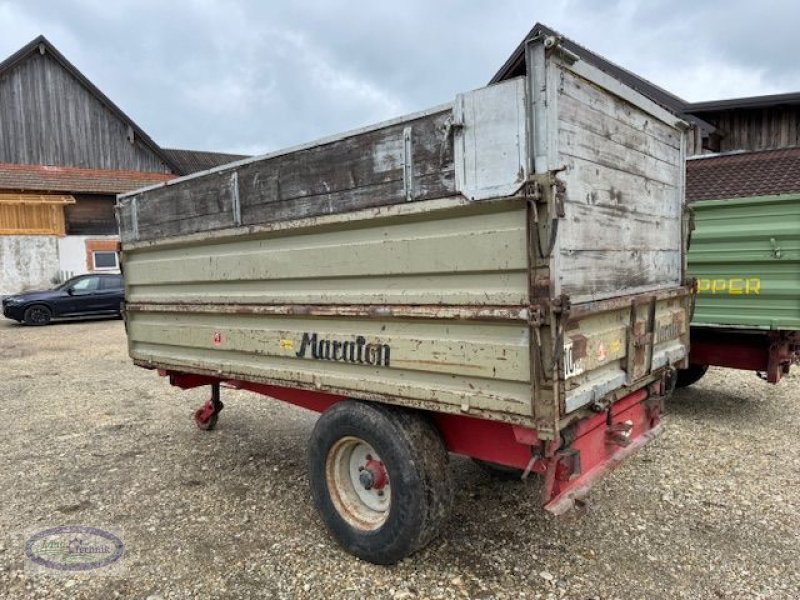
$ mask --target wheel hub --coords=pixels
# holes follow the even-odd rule
[[[360,473],[359,480],[365,490],[369,490],[374,489],[380,491],[385,487],[388,480],[388,476],[385,467],[381,461],[373,459],[370,454],[366,456],[367,460],[366,464],[359,468]]]
[[[381,526],[388,518],[391,501],[389,476],[383,462],[370,444],[358,438],[348,436],[338,441],[330,450],[326,462],[326,476],[334,505],[341,516],[352,525],[360,529],[373,530]]]

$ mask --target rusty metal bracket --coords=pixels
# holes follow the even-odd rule
[[[565,217],[565,206],[566,188],[564,182],[557,178],[557,173],[565,169],[563,168],[533,175],[526,187],[526,196],[532,203],[534,222],[538,225],[540,221],[538,203],[547,207],[547,213],[550,218],[550,229],[547,244],[543,247],[540,232],[537,226],[536,244],[538,252],[540,258],[546,258],[551,255],[557,239],[559,219]]]
[[[446,153],[449,145],[455,146],[455,135],[464,129],[465,125],[462,116],[461,111],[454,110],[452,114],[447,118],[444,127],[444,134],[445,142],[441,147],[439,157],[439,162],[442,167],[446,164]]]
[[[566,294],[562,294],[552,300],[553,312],[558,315],[560,315],[564,319],[568,319],[572,308],[570,296]]]

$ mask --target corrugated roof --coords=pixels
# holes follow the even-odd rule
[[[163,151],[170,156],[179,169],[179,175],[188,175],[192,173],[203,171],[232,162],[240,160],[249,157],[245,155],[178,149],[172,149],[164,148]]]
[[[782,149],[735,153],[694,158],[686,162],[686,201],[774,195],[800,192],[800,147]]]
[[[53,192],[113,194],[123,193],[174,178],[172,174],[148,172],[92,169],[0,163],[0,189],[26,191],[31,190]]]

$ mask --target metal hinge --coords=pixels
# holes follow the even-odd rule
[[[565,208],[566,188],[564,182],[557,179],[557,173],[565,169],[564,168],[541,174],[536,174],[528,181],[525,187],[525,196],[531,204],[534,224],[538,225],[540,221],[540,212],[539,205],[545,206],[550,217],[550,229],[547,244],[543,246],[541,237],[537,234],[537,248],[540,258],[548,258],[554,249],[558,231],[558,220],[565,217]]]

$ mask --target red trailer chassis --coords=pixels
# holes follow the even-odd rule
[[[563,430],[559,440],[547,442],[539,440],[534,429],[506,423],[457,414],[433,412],[429,413],[443,440],[448,451],[520,471],[522,479],[533,473],[544,476],[543,501],[545,509],[554,514],[562,514],[577,504],[582,504],[592,484],[661,432],[665,394],[674,386],[674,375],[666,375],[663,379],[631,393],[612,404],[604,411],[592,414]],[[211,385],[212,396],[195,414],[195,421],[200,429],[212,429],[223,406],[220,397],[220,386],[252,391],[320,413],[348,398],[344,396],[316,391],[171,371],[159,370],[160,375],[168,376],[172,385],[184,389]]]
[[[771,383],[778,383],[783,375],[788,374],[792,363],[797,363],[800,358],[800,332],[790,331],[767,331],[691,326],[691,339],[690,363],[697,365],[710,365],[757,372],[762,378]]]

